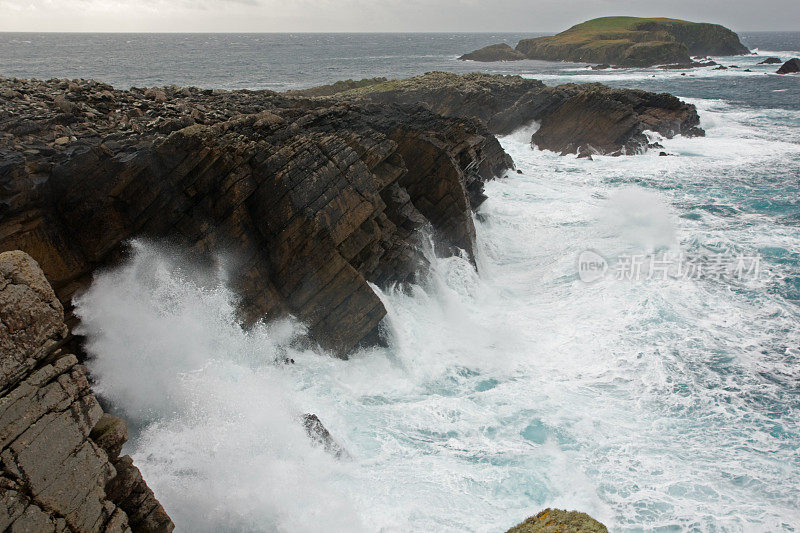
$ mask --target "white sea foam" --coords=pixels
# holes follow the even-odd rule
[[[477,227],[479,276],[464,258],[434,258],[429,280],[409,291],[378,291],[387,309],[388,349],[365,350],[347,362],[292,347],[302,328],[290,321],[245,331],[234,323],[235,297],[224,288],[224,273],[202,275],[152,246],[137,243],[132,261],[121,269],[101,274],[77,305],[94,359],[89,363],[99,391],[141,429],[128,449],[181,530],[376,531],[498,531],[549,505],[583,510],[606,522],[612,530],[792,531],[800,521],[798,442],[798,307],[772,292],[764,279],[737,286],[705,280],[579,281],[575,262],[582,250],[593,249],[607,257],[665,249],[709,249],[731,247],[748,253],[772,247],[800,254],[798,227],[778,224],[770,214],[746,211],[749,189],[769,186],[769,177],[791,176],[800,155],[795,118],[779,110],[737,110],[722,101],[698,100],[707,138],[660,140],[674,157],[644,156],[585,160],[532,149],[529,139],[536,125],[501,139],[522,172],[490,183]],[[309,444],[297,419],[303,412],[316,412],[354,458],[340,464]],[[273,364],[288,355],[296,365]],[[752,165],[771,170],[755,177]]]

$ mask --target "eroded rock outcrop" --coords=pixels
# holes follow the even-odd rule
[[[234,264],[232,284],[241,296],[243,319],[250,321],[293,313],[307,325],[314,340],[341,357],[362,342],[376,342],[385,309],[369,283],[407,282],[425,265],[416,245],[416,230],[429,225],[444,249],[461,248],[471,255],[475,236],[471,212],[483,199],[483,182],[502,173],[513,163],[484,125],[473,119],[443,118],[420,106],[370,105],[297,99],[265,91],[215,91],[173,87],[119,91],[97,82],[56,80],[46,82],[5,79],[0,112],[0,250],[23,249],[39,262],[63,304],[88,284],[96,267],[112,264],[126,252],[125,241],[137,236],[171,240],[200,255],[226,253]]]
[[[513,61],[527,59],[524,54],[505,43],[491,45],[461,56],[458,60],[467,61],[491,62],[506,61]]]
[[[60,346],[67,334],[62,307],[35,261],[21,251],[0,252],[0,450],[0,529],[5,531],[146,532],[171,532],[173,524],[128,456],[120,457],[121,447],[128,435],[124,422],[104,412],[90,389],[85,370],[74,355],[64,353]],[[124,498],[131,493],[142,495],[134,500]],[[116,489],[123,484],[127,490]]]
[[[507,533],[608,533],[607,527],[584,513],[548,508],[510,529]]]
[[[433,72],[405,80],[395,80],[339,94],[337,98],[386,104],[419,102],[442,115],[454,117],[475,117],[484,122],[493,134],[507,134],[527,124],[538,122],[542,125],[531,139],[538,147],[564,153],[580,153],[583,149],[593,153],[618,154],[632,154],[644,152],[649,145],[642,131],[651,130],[670,138],[676,135],[698,136],[704,135],[695,106],[683,102],[670,94],[657,94],[639,90],[615,89],[599,84],[567,84],[554,87],[545,86],[542,82],[517,76],[504,76],[475,73],[463,75],[441,72]]]

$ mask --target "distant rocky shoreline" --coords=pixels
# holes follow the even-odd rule
[[[241,297],[242,323],[293,315],[308,326],[310,340],[343,359],[355,348],[382,342],[380,323],[387,311],[370,285],[410,282],[426,270],[426,261],[416,245],[420,229],[434,233],[441,254],[474,253],[473,213],[485,199],[483,184],[513,169],[513,162],[495,137],[536,121],[542,123],[531,140],[540,147],[578,155],[638,153],[648,148],[645,129],[671,135],[703,135],[695,108],[670,95],[615,89],[595,84],[552,87],[521,77],[432,73],[407,80],[374,79],[285,94],[262,91],[219,91],[176,87],[118,90],[97,81],[0,79],[0,253],[0,323],[3,373],[0,394],[3,474],[0,500],[5,506],[3,529],[67,531],[171,531],[174,526],[128,456],[119,456],[127,434],[124,421],[103,412],[89,387],[79,340],[72,337],[71,298],[87,288],[96,269],[113,266],[126,256],[129,238],[163,239],[188,249],[198,260],[225,253],[238,261],[231,285]],[[512,531],[537,531],[558,523],[568,531],[606,531],[585,515],[546,510]],[[316,417],[309,415],[302,421],[311,437],[336,456],[346,455]]]

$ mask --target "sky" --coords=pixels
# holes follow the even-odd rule
[[[571,2],[554,0],[171,0],[0,0],[0,31],[169,32],[534,32],[558,32],[576,23],[596,17],[614,15],[659,16],[722,24],[736,31],[780,30],[800,32],[800,1],[796,0],[639,0],[579,0]]]

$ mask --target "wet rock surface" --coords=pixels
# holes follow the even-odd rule
[[[5,531],[42,531],[171,532],[173,524],[128,456],[119,456],[128,432],[123,421],[105,413],[90,389],[85,370],[75,356],[62,351],[58,343],[67,333],[61,305],[35,261],[21,251],[0,252],[0,361],[3,371],[0,381],[0,512],[0,527]],[[128,501],[114,487],[121,483],[142,497]]]
[[[471,255],[475,236],[471,213],[483,200],[483,184],[514,165],[482,122],[466,118],[443,118],[418,105],[379,105],[299,99],[264,91],[216,91],[174,87],[120,91],[94,81],[1,79],[0,88],[0,250],[22,249],[35,257],[68,310],[71,297],[89,284],[93,270],[114,263],[125,255],[127,239],[143,237],[174,242],[201,256],[225,253],[235,265],[232,284],[241,296],[242,319],[247,322],[291,314],[305,322],[314,341],[343,358],[360,343],[376,343],[385,309],[370,285],[409,281],[426,266],[416,242],[418,229],[429,227],[444,250],[462,249]]]

